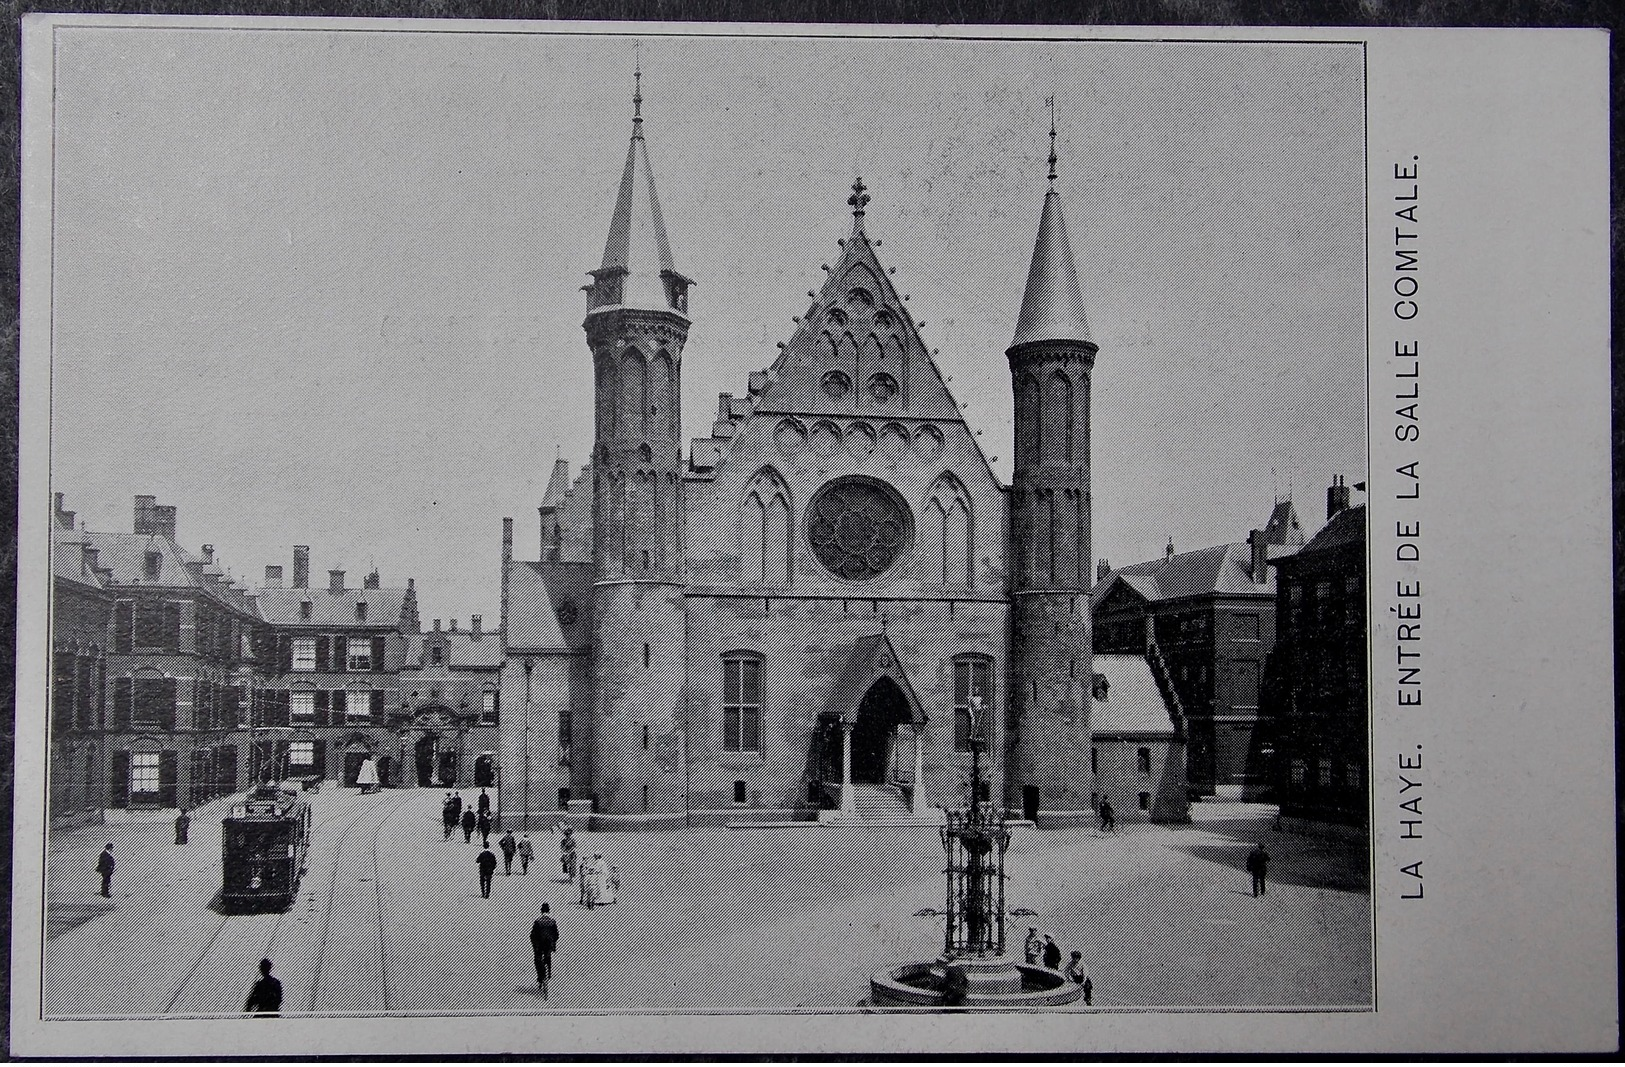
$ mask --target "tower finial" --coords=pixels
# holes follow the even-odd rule
[[[642,102],[641,87],[641,43],[637,42],[635,46],[635,69],[634,73],[635,85],[633,100],[634,104],[634,120],[635,124],[641,124],[641,106]]]
[[[853,209],[856,225],[861,227],[866,205],[871,199],[866,191],[866,187],[861,177],[857,177],[852,186],[853,192],[847,201]]]
[[[1055,115],[1055,99],[1052,94],[1047,99],[1051,119],[1049,135],[1050,139],[1049,167],[1048,180],[1053,184],[1057,177],[1056,167],[1057,163],[1056,142],[1057,133]]]

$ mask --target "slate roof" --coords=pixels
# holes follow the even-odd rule
[[[442,639],[446,650],[446,662],[439,665],[450,669],[479,670],[492,670],[500,668],[504,660],[501,635],[487,630],[477,639],[468,631],[442,631],[437,633],[409,634],[404,667],[422,668],[428,665],[425,649],[432,640]]]
[[[1297,554],[1301,556],[1308,556],[1353,544],[1364,545],[1366,538],[1366,505],[1356,505],[1337,513]]]
[[[891,678],[903,693],[912,714],[924,718],[919,699],[887,634],[883,633],[861,637],[854,641],[850,657],[842,674],[833,688],[827,708],[827,714],[851,722],[855,721],[862,700],[869,688],[883,676]]]
[[[1251,575],[1251,546],[1242,543],[1220,545],[1137,564],[1113,571],[1096,588],[1093,599],[1100,603],[1116,582],[1123,582],[1149,601],[1162,601],[1209,595],[1274,595],[1276,578],[1271,570],[1263,583],[1253,583]],[[1270,559],[1274,560],[1301,550],[1292,546],[1270,545],[1266,548]]]
[[[570,651],[589,643],[587,614],[592,587],[592,568],[590,563],[564,562],[536,562],[512,560],[508,572],[508,613],[505,643],[508,651]],[[559,608],[567,598],[575,607],[576,621],[568,626],[560,625]]]
[[[1148,662],[1141,655],[1095,654],[1093,658],[1093,670],[1107,679],[1107,700],[1093,700],[1090,721],[1091,731],[1096,735],[1123,734],[1164,734],[1173,736],[1176,732],[1172,718]]]
[[[1305,536],[1292,502],[1288,500],[1276,502],[1270,517],[1263,530],[1263,534],[1267,543],[1273,545],[1304,545]]]
[[[170,589],[194,589],[236,611],[251,611],[246,590],[231,583],[218,563],[205,563],[202,557],[188,552],[167,536],[142,533],[80,531],[70,536],[99,550],[98,565],[110,571],[110,585],[115,586],[142,586]],[[159,553],[158,578],[150,581],[146,576],[146,556],[149,551]],[[70,557],[66,565],[75,567]]]
[[[76,583],[92,589],[102,589],[106,587],[99,576],[86,565],[82,546],[89,540],[80,531],[57,529],[53,537],[52,564],[53,578]]]
[[[621,300],[616,306],[674,312],[667,294],[664,276],[677,273],[659,203],[642,127],[640,94],[634,97],[636,106],[633,129],[603,258],[598,273],[624,271]],[[593,308],[589,315],[606,309]]]
[[[258,602],[261,619],[277,625],[294,626],[395,629],[399,627],[409,590],[403,589],[349,589],[336,593],[324,588],[263,588],[258,591]],[[364,622],[356,620],[356,604],[367,603],[367,616]],[[302,617],[300,605],[308,600],[312,606],[310,618]]]
[[[1016,330],[1010,348],[1037,341],[1091,341],[1090,333],[1078,282],[1059,195],[1052,182],[1046,194]]]

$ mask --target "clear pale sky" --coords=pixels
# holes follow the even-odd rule
[[[62,30],[58,42],[54,250],[53,485],[95,530],[129,530],[135,493],[178,506],[182,544],[212,543],[230,571],[257,585],[268,562],[290,567],[292,544],[312,545],[313,583],[342,566],[354,584],[374,565],[388,586],[416,577],[424,618],[498,617],[500,518],[515,517],[517,554],[536,558],[537,506],[557,448],[577,466],[591,448],[591,384],[580,287],[600,260],[631,125],[631,36],[175,28]],[[1354,46],[645,36],[641,36],[648,146],[678,268],[698,281],[683,366],[685,436],[708,435],[718,391],[744,392],[748,372],[769,365],[850,226],[848,186],[861,173],[873,198],[865,222],[1001,478],[1009,479],[1011,394],[1006,362],[1045,187],[1049,95],[1057,98],[1061,192],[1096,343],[1093,419],[1094,553],[1121,565],[1159,556],[1170,535],[1179,550],[1244,539],[1290,486],[1308,531],[1319,528],[1330,476],[1365,479],[1362,53]]]

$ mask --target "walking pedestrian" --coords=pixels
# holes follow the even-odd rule
[[[279,1015],[283,997],[283,988],[280,980],[272,975],[273,964],[271,960],[263,958],[259,963],[260,977],[253,986],[243,1009],[247,1014]]]
[[[454,811],[454,821],[460,823],[461,817],[465,806],[459,791],[450,794]]]
[[[482,847],[489,848],[489,839],[492,828],[492,819],[488,810],[486,811],[480,811],[477,817],[477,822],[478,830],[482,838]]]
[[[551,917],[549,903],[543,902],[540,906],[540,915],[534,922],[530,933],[540,994],[545,1001],[549,995],[548,983],[551,977],[552,965],[552,957],[556,949],[559,937],[559,931],[556,921]]]
[[[470,841],[476,827],[476,818],[472,809],[464,809],[461,814],[460,823],[466,843]]]
[[[482,788],[479,796],[477,802],[478,813],[482,815],[488,814],[491,810],[491,802],[486,790]]]
[[[181,808],[175,822],[175,844],[184,845],[188,843],[189,828],[192,820],[185,808]]]
[[[1255,898],[1266,893],[1266,883],[1267,869],[1270,857],[1263,843],[1259,842],[1249,854],[1246,861],[1246,867],[1252,877],[1252,894]]]
[[[460,813],[454,803],[452,794],[448,792],[444,801],[442,811],[444,839],[449,840],[451,835],[457,827]]]
[[[511,875],[513,862],[517,849],[517,843],[512,831],[508,829],[499,840],[499,848],[503,855],[505,876]]]
[[[1042,955],[1042,962],[1044,967],[1053,970],[1059,969],[1062,961],[1061,951],[1051,935],[1045,934],[1044,939],[1044,945]]]
[[[1099,811],[1100,828],[1102,832],[1115,832],[1115,812],[1108,799],[1102,798]]]
[[[560,844],[561,852],[560,857],[561,867],[566,882],[573,880],[577,873],[577,847],[572,828],[566,824]]]
[[[611,869],[605,861],[602,853],[595,853],[583,869],[587,907],[590,908],[615,902],[617,878],[612,878]]]
[[[485,899],[490,897],[492,882],[497,861],[495,855],[489,848],[485,846],[477,858],[480,886],[482,895]]]
[[[517,852],[521,865],[521,875],[528,875],[528,868],[534,856],[534,849],[527,834],[523,834],[517,846]]]
[[[1025,941],[1024,947],[1026,962],[1031,965],[1039,964],[1043,949],[1043,943],[1035,927],[1029,927],[1029,933]]]
[[[1072,953],[1064,973],[1069,980],[1081,985],[1088,977],[1082,961],[1081,951],[1072,951]]]
[[[101,895],[105,898],[110,898],[110,884],[115,865],[115,860],[112,854],[113,844],[108,843],[98,858],[96,869],[101,877]]]
[[[1082,983],[1082,993],[1085,1005],[1092,1005],[1093,986],[1092,979],[1086,975]]]

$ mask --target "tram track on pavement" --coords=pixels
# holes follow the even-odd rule
[[[366,815],[377,815],[377,807],[362,810],[346,824],[337,842],[314,957],[313,968],[306,1011],[313,1014],[320,1010],[323,977],[331,977],[325,966],[340,883],[340,875],[346,855],[345,845],[352,831],[363,822]],[[411,799],[412,793],[402,792],[394,803],[385,809],[382,817],[371,828],[368,852],[379,941],[379,991],[382,1009],[387,1012],[389,1004],[387,961],[383,936],[384,924],[382,891],[379,882],[380,868],[378,850],[383,828],[391,821],[397,811]]]
[[[224,914],[185,972],[162,1011],[166,1015],[176,1013],[177,1006],[190,995],[196,995],[195,980],[228,929],[243,931],[245,940],[249,930],[271,916],[265,913]],[[294,910],[305,888],[301,883],[301,891],[283,911],[276,912],[263,942],[256,938],[252,943],[264,946],[256,958],[273,958],[288,917]],[[310,839],[313,847],[322,829],[345,817],[350,816],[340,835],[340,847],[354,825],[375,809],[362,809],[353,813],[347,811],[331,812],[313,822]],[[308,867],[310,854],[307,850],[306,862]],[[373,850],[376,855],[376,831]],[[195,1014],[191,1010],[181,1014]],[[380,901],[380,926],[382,921]]]

